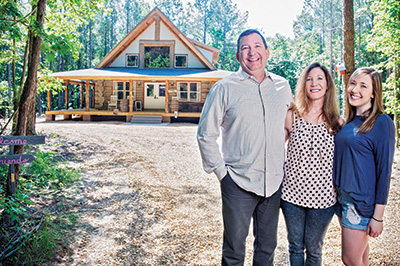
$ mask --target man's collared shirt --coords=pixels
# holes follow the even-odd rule
[[[214,172],[220,181],[229,171],[230,176],[237,185],[243,189],[261,196],[269,197],[278,190],[282,182],[285,147],[285,137],[284,126],[286,113],[293,99],[290,87],[287,80],[274,74],[265,71],[266,75],[265,79],[260,83],[241,69],[239,71],[219,81],[213,86],[208,95],[202,111],[197,134],[204,170],[209,173]],[[221,148],[217,141],[221,134]]]

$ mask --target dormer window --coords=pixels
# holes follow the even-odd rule
[[[177,55],[179,54],[175,55],[175,67],[178,68],[187,68],[188,64],[187,59],[188,59],[188,55]]]
[[[126,66],[129,67],[139,67],[139,54],[135,53],[134,54],[130,53],[129,53],[127,54],[126,55]]]
[[[144,67],[147,68],[170,68],[170,47],[168,46],[145,46],[144,49]]]
[[[140,46],[139,50],[140,58],[140,68],[154,68],[158,69],[173,68],[175,63],[173,62],[174,58],[175,45],[175,41],[167,40],[140,40]]]

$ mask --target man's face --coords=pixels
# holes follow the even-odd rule
[[[237,59],[239,62],[243,70],[250,75],[255,76],[263,74],[266,66],[267,61],[269,57],[269,49],[265,47],[262,38],[258,34],[254,33],[243,37],[240,42],[239,51],[236,55]]]

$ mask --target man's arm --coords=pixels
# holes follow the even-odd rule
[[[226,175],[227,171],[217,140],[220,136],[220,130],[225,112],[225,106],[223,96],[222,87],[217,83],[212,87],[204,105],[199,123],[197,134],[198,145],[199,145],[204,170],[208,173],[214,172],[220,180]]]

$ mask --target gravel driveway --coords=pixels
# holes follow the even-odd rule
[[[135,125],[119,122],[98,122],[64,121],[47,122],[39,118],[37,124],[36,132],[57,137],[45,139],[47,143],[58,143],[54,150],[62,156],[72,159],[71,166],[83,169],[83,182],[78,187],[78,192],[69,211],[79,213],[80,217],[76,230],[68,236],[70,253],[59,258],[56,265],[220,265],[222,239],[222,225],[219,183],[214,175],[205,174],[201,166],[201,160],[195,136],[197,128],[197,124]],[[385,215],[385,230],[381,237],[371,240],[371,265],[400,265],[400,215],[397,210],[400,202],[398,170],[395,170],[393,178],[389,205]],[[335,217],[325,238],[324,265],[340,265],[340,230]],[[288,265],[288,257],[285,225],[282,215],[279,225],[278,245],[275,258],[275,265]],[[247,248],[246,265],[250,265],[252,236],[250,232]]]

